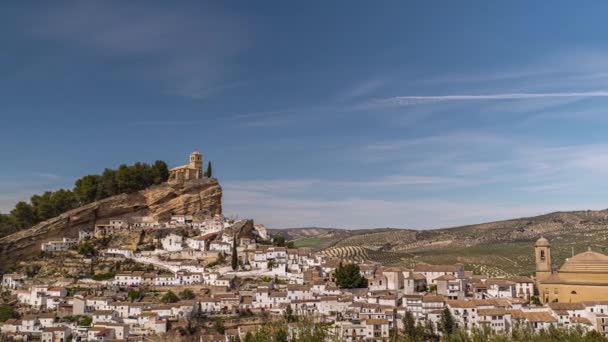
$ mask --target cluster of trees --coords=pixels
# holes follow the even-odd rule
[[[169,291],[164,294],[161,298],[161,302],[166,304],[169,303],[175,303],[179,301],[179,297],[172,291],[169,290]]]
[[[354,264],[348,264],[344,265],[340,264],[336,269],[334,273],[335,282],[338,287],[343,288],[364,288],[368,286],[368,282],[366,278],[360,273],[360,269],[358,265]]]
[[[293,241],[286,241],[285,237],[280,235],[279,235],[272,237],[272,245],[275,246],[280,247],[295,248],[295,245]]]
[[[316,324],[309,320],[304,319],[299,321],[294,328],[292,337],[288,332],[287,321],[281,321],[263,324],[256,333],[248,332],[242,342],[324,342],[332,339],[330,337],[326,325],[320,324]]]
[[[14,308],[8,305],[0,305],[0,323],[4,322],[9,319],[18,317],[18,315]]]
[[[88,258],[91,258],[98,255],[98,252],[94,245],[90,242],[86,241],[86,242],[80,244],[76,246],[78,253]]]
[[[191,300],[195,298],[196,296],[196,294],[190,289],[187,288],[185,289],[179,293],[179,298],[182,300]]]
[[[517,325],[512,328],[510,332],[496,332],[489,327],[477,328],[467,331],[457,328],[455,321],[448,309],[445,308],[436,327],[430,320],[424,325],[415,319],[411,312],[407,312],[403,320],[404,330],[392,330],[390,340],[396,342],[425,342],[429,341],[442,342],[542,342],[559,341],[582,342],[606,342],[608,340],[596,331],[585,331],[579,327],[573,328],[560,328],[552,326],[547,329],[537,332],[528,325]]]
[[[119,194],[138,191],[155,184],[159,184],[168,180],[169,172],[166,162],[157,161],[152,164],[138,162],[132,165],[121,165],[117,170],[105,169],[101,175],[87,175],[77,180],[72,190],[61,189],[56,191],[49,191],[32,196],[29,202],[22,201],[16,204],[13,210],[7,215],[0,214],[0,237],[10,234],[21,229],[28,228],[40,222],[54,217],[68,210],[105,198]]]

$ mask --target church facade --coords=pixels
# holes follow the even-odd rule
[[[189,159],[189,163],[185,165],[175,167],[169,170],[169,177],[168,181],[172,183],[179,183],[190,180],[201,179],[203,178],[202,163],[203,165],[203,158],[201,153],[197,151],[191,153]]]
[[[548,240],[541,237],[535,244],[536,279],[539,292],[539,297],[542,303],[561,302],[565,303],[591,301],[608,301],[608,256],[589,250],[567,259],[559,269],[553,269],[551,261],[551,246]]]

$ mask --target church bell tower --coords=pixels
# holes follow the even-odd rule
[[[548,278],[552,274],[550,243],[546,238],[542,237],[537,240],[534,246],[535,250],[536,276],[537,281],[542,281]]]
[[[189,164],[189,168],[191,169],[195,169],[196,171],[196,179],[200,179],[203,178],[202,166],[203,162],[201,153],[197,151],[190,153]]]

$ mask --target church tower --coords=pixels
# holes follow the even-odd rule
[[[201,153],[197,151],[190,153],[189,163],[189,167],[190,169],[194,169],[196,170],[196,174],[195,179],[202,179],[203,177],[202,166],[203,162]]]
[[[550,245],[549,241],[545,238],[541,236],[536,242],[534,246],[535,250],[536,276],[537,281],[542,281],[548,278],[552,274],[551,258]]]

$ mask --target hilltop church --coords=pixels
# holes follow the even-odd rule
[[[606,301],[608,300],[608,256],[589,250],[566,260],[559,270],[554,270],[551,263],[551,246],[548,240],[542,237],[535,242],[536,279],[541,303],[561,302]]]
[[[202,163],[203,165],[203,158],[201,152],[195,151],[190,154],[189,163],[185,165],[175,167],[169,170],[169,177],[168,181],[172,183],[179,183],[190,180],[201,179],[203,178]]]

